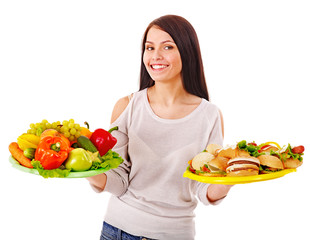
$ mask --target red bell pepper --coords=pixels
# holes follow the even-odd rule
[[[111,132],[115,130],[119,130],[117,126],[112,128],[108,131],[105,130],[100,128],[95,130],[92,134],[90,138],[91,141],[95,146],[99,152],[100,156],[101,156],[105,155],[108,151],[114,147],[117,142],[117,139],[111,135]]]
[[[50,130],[45,130],[49,132],[43,133],[45,132],[43,132],[39,143],[35,153],[35,160],[40,161],[43,168],[48,170],[55,169],[61,166],[62,163],[67,159],[68,155],[68,153],[72,150],[70,147],[70,141],[64,136],[56,131]]]

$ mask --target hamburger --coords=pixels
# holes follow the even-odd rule
[[[261,154],[257,157],[260,161],[260,173],[264,174],[265,173],[270,173],[279,171],[284,169],[284,168],[283,164],[279,157],[278,153],[279,149],[277,146],[272,145],[268,143],[269,144],[265,144],[261,145],[259,150],[257,151]]]
[[[259,171],[260,162],[258,158],[254,157],[235,157],[227,162],[228,167],[227,165],[226,172],[228,177],[247,176],[249,176],[258,175]]]

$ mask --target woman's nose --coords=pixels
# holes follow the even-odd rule
[[[152,57],[153,60],[159,60],[163,58],[163,57],[160,51],[158,50],[154,50]]]

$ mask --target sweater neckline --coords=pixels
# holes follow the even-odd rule
[[[169,119],[160,117],[156,114],[155,113],[151,107],[147,96],[147,90],[149,88],[147,88],[143,90],[142,89],[143,99],[143,100],[149,113],[152,117],[154,119],[161,122],[168,123],[176,123],[186,121],[189,119],[199,111],[206,102],[206,100],[202,98],[200,104],[191,112],[187,115],[181,118],[173,119]]]

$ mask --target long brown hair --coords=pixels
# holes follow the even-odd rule
[[[186,91],[192,94],[205,99],[209,101],[209,96],[206,83],[200,49],[199,43],[196,32],[192,26],[187,20],[182,17],[175,15],[166,15],[156,19],[149,24],[144,34],[142,44],[142,52],[140,74],[140,91],[155,84],[154,80],[150,76],[147,71],[143,62],[143,56],[145,48],[145,44],[147,37],[148,32],[150,28],[154,26],[158,27],[169,34],[172,38],[177,46],[180,53],[181,58],[182,62],[182,73],[181,71],[183,85]]]

